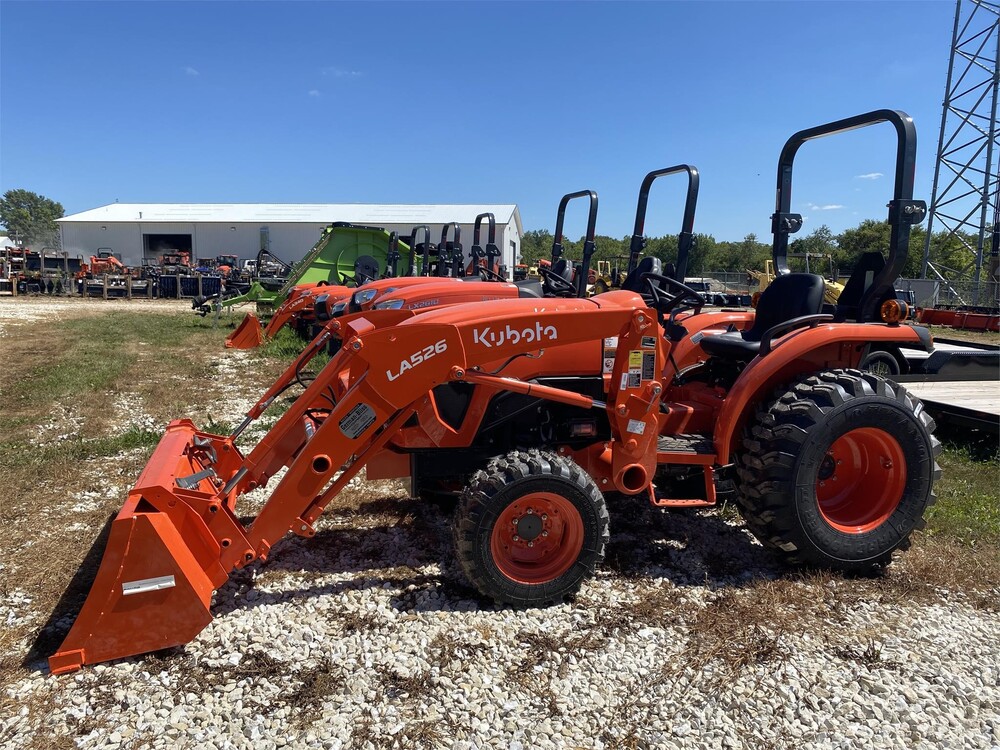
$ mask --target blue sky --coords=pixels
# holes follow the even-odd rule
[[[600,193],[599,234],[630,235],[638,185],[645,171],[682,162],[695,164],[703,176],[696,230],[735,241],[751,231],[766,239],[774,200],[775,164],[782,143],[795,130],[885,106],[910,112],[918,128],[917,196],[929,200],[954,11],[949,2],[377,3],[58,3],[5,1],[0,4],[0,190],[24,187],[61,201],[69,213],[112,202],[250,202],[519,203],[525,228],[551,228],[560,195],[587,187]],[[797,159],[793,206],[807,217],[803,233],[826,223],[836,232],[869,217],[884,218],[893,169],[894,135],[885,125],[806,145]],[[683,188],[679,180],[654,188],[646,233],[677,232]],[[583,207],[567,218],[567,235],[583,234]]]

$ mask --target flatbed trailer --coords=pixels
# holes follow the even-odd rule
[[[986,430],[1000,434],[1000,346],[938,337],[931,352],[907,348],[901,350],[909,366],[909,373],[891,376],[893,380],[900,383],[921,400],[938,421],[961,427]]]

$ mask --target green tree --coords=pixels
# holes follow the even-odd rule
[[[891,228],[888,221],[868,219],[861,222],[858,226],[844,231],[837,238],[838,249],[835,254],[835,260],[842,275],[850,272],[862,254],[866,252],[878,252],[888,257],[891,233]],[[911,231],[907,260],[902,269],[900,275],[905,278],[918,278],[920,273],[926,234],[922,226],[914,226]],[[944,235],[935,234],[931,247],[932,260],[945,257],[960,243],[956,237],[947,242]]]
[[[34,192],[22,189],[10,189],[0,199],[0,222],[6,227],[9,236],[25,246],[40,245],[52,245],[57,244],[59,233],[55,220],[64,216],[64,210],[61,204]]]
[[[526,231],[521,240],[521,251],[522,263],[531,266],[537,265],[538,259],[550,257],[553,239],[553,235],[547,230],[532,230]]]

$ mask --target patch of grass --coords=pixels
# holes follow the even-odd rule
[[[118,435],[103,436],[89,439],[77,436],[61,441],[48,443],[40,446],[32,446],[23,442],[0,442],[0,462],[17,461],[21,468],[42,468],[55,462],[72,461],[85,461],[100,458],[111,458],[123,452],[140,448],[150,448],[156,445],[161,437],[160,433],[133,426]]]
[[[994,436],[984,436],[969,440],[960,441],[947,433],[942,433],[944,448],[939,459],[943,477],[936,486],[937,503],[927,511],[928,533],[947,537],[967,545],[988,544],[1000,544],[1000,447]]]
[[[882,655],[882,646],[873,640],[868,640],[864,649],[854,646],[847,646],[835,650],[836,655],[846,661],[853,661],[864,666],[870,671],[876,669],[893,669],[899,667],[899,663],[891,660],[885,660]]]
[[[423,671],[404,674],[389,666],[376,666],[375,668],[386,694],[391,700],[396,701],[406,698],[416,700],[425,695],[431,687],[431,677],[429,671]]]
[[[254,351],[258,357],[282,359],[291,362],[303,351],[308,342],[297,334],[292,328],[285,326],[279,330],[272,339]],[[325,356],[321,354],[316,358]]]

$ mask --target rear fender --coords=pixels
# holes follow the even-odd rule
[[[744,370],[728,394],[718,416],[715,435],[715,445],[719,464],[732,462],[732,453],[738,449],[743,429],[757,407],[770,397],[774,389],[803,375],[820,370],[857,367],[865,350],[873,343],[917,345],[929,349],[931,345],[928,330],[919,327],[866,324],[831,323],[811,328],[795,330],[775,340],[772,350],[768,354],[755,358]]]

